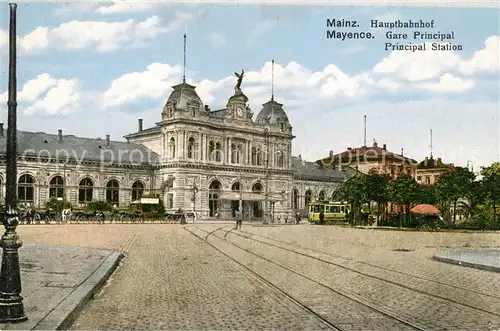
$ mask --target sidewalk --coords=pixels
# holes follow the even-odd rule
[[[439,261],[471,267],[497,272],[500,272],[500,250],[483,250],[479,251],[447,251],[438,253],[433,256],[433,258]]]
[[[25,315],[29,318],[26,322],[15,324],[0,324],[0,330],[55,330],[69,327],[79,312],[83,307],[103,285],[117,266],[123,255],[118,252],[81,247],[72,247],[48,245],[33,245],[25,244],[19,249],[22,284],[22,291],[21,295],[24,299]]]

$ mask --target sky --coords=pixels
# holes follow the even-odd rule
[[[122,136],[137,131],[137,118],[144,118],[144,127],[152,127],[160,120],[162,109],[174,85],[181,83],[183,68],[183,33],[187,34],[186,81],[194,85],[203,102],[212,109],[222,109],[233,92],[236,81],[235,72],[246,71],[241,89],[250,99],[249,104],[256,116],[271,95],[272,59],[274,59],[274,99],[283,104],[296,136],[293,143],[293,154],[311,161],[364,144],[364,115],[367,116],[366,144],[386,144],[389,151],[398,152],[403,148],[406,156],[420,161],[431,153],[430,129],[433,137],[432,154],[446,162],[464,166],[469,162],[476,170],[500,159],[500,111],[499,107],[500,73],[500,11],[498,7],[346,6],[244,4],[226,5],[221,4],[130,2],[98,2],[76,3],[20,3],[17,10],[18,56],[18,129],[57,134],[57,130],[83,137],[103,137],[108,133],[112,140],[124,140]],[[0,6],[0,121],[7,122],[8,52],[9,5],[2,2]],[[454,40],[445,41],[463,48],[455,51],[430,51],[432,40],[427,40],[426,51],[385,50],[386,43],[422,44],[422,40],[413,40],[414,31],[454,33]],[[415,20],[434,21],[434,28],[374,28],[370,26],[371,19],[387,22]],[[373,33],[373,39],[327,39],[326,30]],[[327,19],[356,20],[359,27],[327,28]],[[387,40],[387,31],[409,35],[406,40]]]

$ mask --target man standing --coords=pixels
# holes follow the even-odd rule
[[[240,209],[238,209],[235,211],[236,225],[236,229],[241,229],[243,217],[242,212]]]

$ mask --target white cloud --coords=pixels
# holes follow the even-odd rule
[[[157,5],[157,3],[151,2],[134,2],[116,1],[112,4],[99,7],[94,11],[103,14],[127,13],[132,12],[144,11],[152,9]]]
[[[64,23],[58,27],[51,29],[47,27],[41,26],[24,36],[19,38],[19,53],[31,53],[51,48],[73,50],[85,49],[90,47],[94,47],[101,52],[107,52],[116,50],[131,45],[137,45],[144,41],[151,40],[159,35],[168,33],[174,31],[183,26],[200,15],[201,11],[190,13],[177,12],[171,21],[164,27],[159,16],[152,16],[142,21],[137,21],[133,19],[122,21],[109,22],[99,21],[78,21],[76,20]],[[8,44],[8,33],[4,30],[0,30],[0,46]]]
[[[373,74],[391,75],[391,76],[407,80],[411,82],[419,82],[439,77],[447,73],[456,71],[466,75],[472,75],[483,71],[498,72],[500,67],[500,38],[497,36],[489,36],[485,42],[485,47],[474,53],[470,59],[463,59],[459,52],[449,51],[431,51],[429,42],[426,51],[407,52],[405,51],[393,51],[373,68]]]
[[[496,36],[490,36],[485,42],[485,48],[475,52],[471,59],[462,62],[459,67],[460,71],[466,74],[470,75],[480,71],[498,71],[500,68],[500,37]]]
[[[438,76],[447,70],[457,66],[460,62],[460,57],[454,52],[440,52],[430,51],[430,45],[428,42],[426,51],[417,51],[413,52],[399,51],[393,51],[373,68],[373,73],[378,74],[389,74],[414,82],[433,78]]]
[[[208,38],[209,42],[214,45],[216,46],[220,46],[225,44],[226,42],[226,36],[220,33],[212,33]]]
[[[247,36],[246,44],[249,45],[257,41],[262,35],[275,26],[276,26],[276,22],[269,20],[263,20],[257,24],[251,29],[248,38]]]
[[[182,72],[181,66],[176,66],[172,67],[166,64],[156,63],[151,63],[144,72],[140,72],[128,73],[119,77],[112,82],[110,87],[104,94],[104,106],[107,107],[115,106],[132,102],[142,99],[155,99],[166,96],[171,86],[179,83]]]
[[[470,89],[474,86],[474,81],[470,80],[462,79],[454,76],[448,73],[446,73],[440,77],[439,83],[424,83],[417,86],[423,89],[434,92],[462,92],[466,91]]]
[[[45,115],[67,114],[73,112],[78,109],[83,98],[78,79],[58,79],[51,77],[47,72],[39,75],[35,78],[26,82],[18,94],[19,109],[27,114],[37,114]],[[0,102],[5,103],[8,97],[8,90],[0,95]]]

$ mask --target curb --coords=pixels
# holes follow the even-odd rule
[[[101,289],[124,257],[123,253],[113,251],[99,267],[96,271],[77,287],[61,302],[34,327],[34,330],[64,330],[70,328],[72,324],[88,302],[93,299],[95,294]]]
[[[475,263],[457,260],[450,258],[443,257],[435,255],[433,255],[433,259],[434,259],[438,261],[457,265],[473,268],[485,270],[500,273],[500,267],[493,266],[481,264],[477,264]]]

